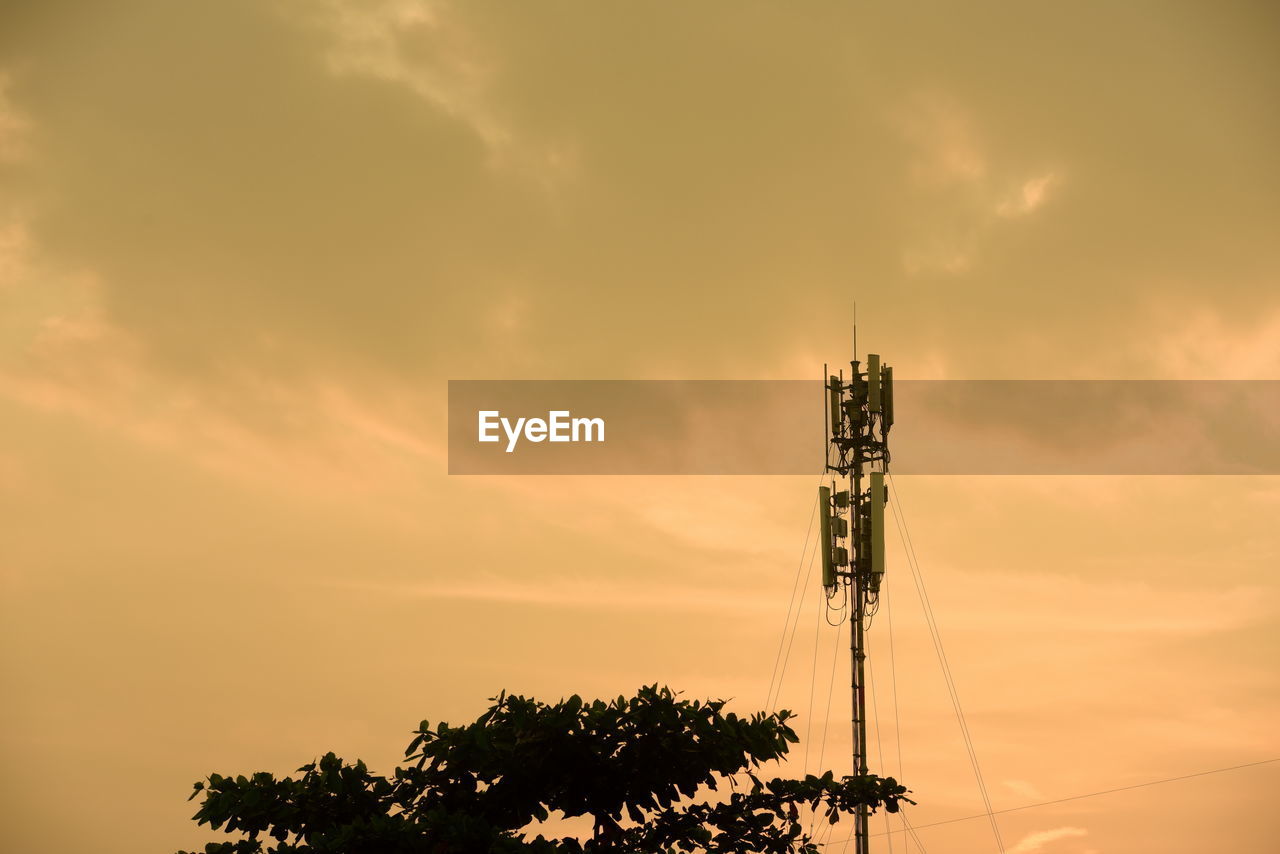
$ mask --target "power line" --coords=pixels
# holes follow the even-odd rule
[[[830,718],[831,706],[834,689],[835,676],[839,659],[840,643],[841,638],[838,632],[832,632],[835,642],[833,651],[832,666],[829,680],[829,684],[822,738],[817,765],[818,769],[822,770]]]
[[[999,851],[1003,854],[1005,848],[988,792],[962,706],[927,592],[923,576],[909,531],[896,483],[890,474],[890,500],[896,511],[894,518],[901,538],[934,647],[944,678],[980,794]]]
[[[993,814],[1003,814],[1015,812],[1142,788],[1254,767],[1280,762],[1280,757],[1166,778],[1125,786],[1065,797],[1052,800],[998,810]],[[989,815],[985,812],[977,814],[934,822],[915,826],[916,830],[985,818]],[[878,832],[876,836],[887,835]]]
[[[909,836],[915,843],[921,854],[927,854],[924,844],[917,833],[915,826],[912,825],[906,815],[905,809],[901,809],[899,813],[902,819],[905,829]]]
[[[876,732],[877,756],[877,763],[884,768],[884,754],[882,734],[882,730],[878,714],[878,698],[875,687],[874,672],[874,659],[869,658],[868,663],[869,686],[872,703],[873,719]],[[892,836],[890,833],[889,838],[889,854],[893,853]],[[886,828],[890,828],[887,810],[885,816]]]
[[[809,556],[809,572],[812,573],[813,559],[817,552],[816,542],[813,554],[809,555],[809,546],[814,520],[817,516],[819,502],[815,498],[806,533],[784,624],[766,699],[766,709],[771,710],[780,699],[782,683],[790,656],[791,646],[788,640],[788,630],[790,626],[790,641],[794,642],[794,634],[802,611],[809,575],[805,574],[805,586],[801,587],[801,576],[804,570],[806,555]],[[800,604],[796,605],[796,591],[801,591]],[[796,613],[795,626],[791,626],[793,607]],[[775,697],[775,686],[779,696]],[[783,654],[784,646],[786,650],[785,659]]]
[[[896,661],[894,640],[891,593],[892,582],[886,578],[883,591],[887,614],[890,667],[894,716],[894,728],[898,766],[898,779],[900,783],[904,777],[901,730],[896,673]],[[905,810],[899,812],[904,828],[910,827]],[[925,849],[916,838],[921,854],[925,854]]]
[[[816,765],[818,773],[822,773],[829,726],[831,705],[834,692],[835,675],[839,658],[840,638],[839,632],[834,632],[833,636],[835,640],[832,656],[832,665],[829,680],[828,694],[826,702],[826,711],[823,718],[823,723],[821,744]],[[816,805],[811,816],[809,834],[813,836],[818,814]],[[817,647],[818,639],[815,639],[815,658],[814,665],[816,676],[817,658]],[[806,774],[808,767],[808,745],[806,745]],[[831,824],[827,824],[827,832],[829,836]]]
[[[812,742],[811,736],[813,721],[816,716],[815,711],[814,697],[820,650],[821,630],[824,619],[823,609],[825,604],[819,596],[816,602],[816,616],[812,666],[808,710],[808,718],[806,722],[805,743],[805,773],[808,774],[810,750]]]
[[[774,697],[774,704],[779,703],[786,672],[790,659],[796,633],[799,625],[812,571],[817,557],[817,548],[810,554],[808,567],[804,580],[804,588],[801,592],[800,601],[796,608],[796,615],[787,644],[787,651],[782,663],[781,671],[778,680]]]

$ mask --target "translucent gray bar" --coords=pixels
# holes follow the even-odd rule
[[[1280,381],[910,381],[895,381],[895,422],[890,433],[891,471],[900,474],[1156,475],[1280,474]],[[820,381],[493,381],[449,382],[449,470],[451,474],[581,474],[816,475],[823,465],[824,392]],[[534,440],[521,433],[513,446],[505,429],[495,428],[500,441],[479,442],[480,412],[499,412],[513,428],[519,418],[561,421],[559,437],[572,439],[571,419],[602,419],[604,441],[587,441],[593,423],[579,422],[578,441],[564,441]]]

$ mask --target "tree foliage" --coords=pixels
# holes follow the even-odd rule
[[[724,711],[724,701],[688,701],[657,685],[642,688],[635,697],[587,703],[576,695],[554,704],[503,694],[473,723],[458,727],[422,721],[406,751],[406,763],[388,777],[371,774],[363,762],[348,765],[331,752],[298,770],[299,776],[279,779],[267,772],[233,778],[214,774],[196,784],[191,798],[204,794],[195,821],[242,837],[233,842],[209,843],[205,854],[287,854],[477,854],[481,852],[762,852],[817,852],[801,821],[815,809],[832,824],[861,805],[896,812],[908,791],[891,778],[810,776],[797,780],[759,778],[760,764],[780,760],[797,740],[786,711],[742,717]],[[593,819],[590,839],[530,837],[537,824],[555,813]]]

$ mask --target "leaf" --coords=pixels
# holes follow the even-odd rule
[[[385,778],[370,772],[361,760],[349,765],[331,751],[295,772],[299,777],[276,778],[267,771],[228,779],[214,773],[195,785],[189,800],[203,791],[206,796],[194,819],[217,830],[249,834],[249,838],[210,847],[219,854],[264,854],[258,834],[278,840],[275,851],[475,851],[583,854],[587,851],[799,851],[809,844],[799,819],[810,808],[821,809],[832,824],[861,804],[895,813],[906,792],[896,781],[874,777],[837,779],[831,770],[800,780],[776,779],[763,783],[757,769],[784,756],[798,737],[785,723],[790,712],[739,714],[721,700],[693,701],[656,684],[612,701],[586,700],[576,694],[553,705],[503,692],[479,719],[459,727],[422,721],[406,750],[404,763]],[[529,820],[546,821],[552,814],[592,817],[600,841],[529,839],[522,834]],[[693,803],[700,792],[732,790],[708,803]],[[629,827],[616,824],[625,814]]]

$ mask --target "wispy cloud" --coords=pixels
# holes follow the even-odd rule
[[[1018,189],[996,205],[996,212],[1000,217],[1011,218],[1025,216],[1039,209],[1048,200],[1051,191],[1059,181],[1057,173],[1050,171],[1022,182]]]
[[[955,630],[1018,632],[1024,637],[1041,636],[1057,637],[1069,630],[1093,635],[1198,636],[1231,631],[1269,619],[1276,612],[1273,592],[1259,585],[1236,585],[1223,589],[1172,588],[1123,579],[1108,582],[1037,573],[1000,574],[985,577],[979,586],[959,571],[948,573],[949,596],[957,606],[948,621]],[[1009,602],[1019,602],[1019,608],[1010,610]],[[1135,613],[1134,602],[1142,602],[1142,608]]]
[[[562,141],[535,139],[530,133],[518,131],[512,119],[499,105],[494,92],[503,73],[508,73],[498,51],[486,43],[467,22],[464,7],[440,0],[384,0],[374,3],[328,0],[320,5],[298,7],[330,35],[331,43],[326,59],[333,74],[368,77],[407,88],[427,104],[462,124],[480,140],[493,166],[517,171],[549,186],[573,173],[577,150]]]
[[[1178,306],[1163,300],[1152,308],[1152,312],[1163,321],[1162,327],[1168,330],[1153,346],[1145,341],[1146,349],[1155,363],[1168,377],[1180,379],[1280,379],[1280,305],[1269,312],[1261,312],[1242,320],[1230,320],[1220,312],[1202,304]]]
[[[0,70],[0,164],[22,161],[29,153],[29,136],[32,129],[32,122],[14,103],[11,96],[13,78],[11,73]]]
[[[915,152],[910,164],[910,179],[919,187],[930,189],[978,183],[987,177],[988,171],[987,159],[973,116],[955,100],[937,93],[918,93],[900,114],[898,124],[903,137]]]
[[[646,585],[642,589],[622,578],[616,582],[544,581],[536,584],[505,578],[486,583],[480,580],[467,583],[435,582],[373,582],[361,580],[320,581],[316,584],[351,592],[361,592],[398,598],[450,600],[562,607],[583,610],[626,611],[725,612],[758,617],[777,613],[777,603],[771,599],[727,590],[722,587],[708,588],[676,584]]]
[[[1043,793],[1028,781],[1019,779],[1007,779],[1002,782],[1007,788],[1022,797],[1030,801],[1037,801],[1043,799]]]
[[[1063,179],[1058,169],[1046,169],[1027,175],[1022,169],[993,162],[977,116],[954,98],[935,92],[915,94],[898,112],[895,125],[911,153],[908,163],[907,187],[923,208],[910,230],[902,254],[903,267],[909,275],[928,274],[961,275],[972,271],[990,231],[1002,222],[1026,217],[1043,208]]]
[[[1032,854],[1043,850],[1052,843],[1064,839],[1082,837],[1087,835],[1088,831],[1084,828],[1068,826],[1034,832],[1023,837],[1012,847],[1006,849],[1007,854]]]
[[[43,255],[23,220],[11,219],[0,232],[0,397],[33,409],[60,413],[163,452],[167,451],[217,472],[266,484],[355,495],[387,489],[415,478],[415,466],[443,471],[446,451],[426,392],[364,377],[280,377],[266,371],[242,371],[213,388],[177,378],[150,363],[142,342],[112,320],[105,309],[104,285],[93,271],[68,268]]]

